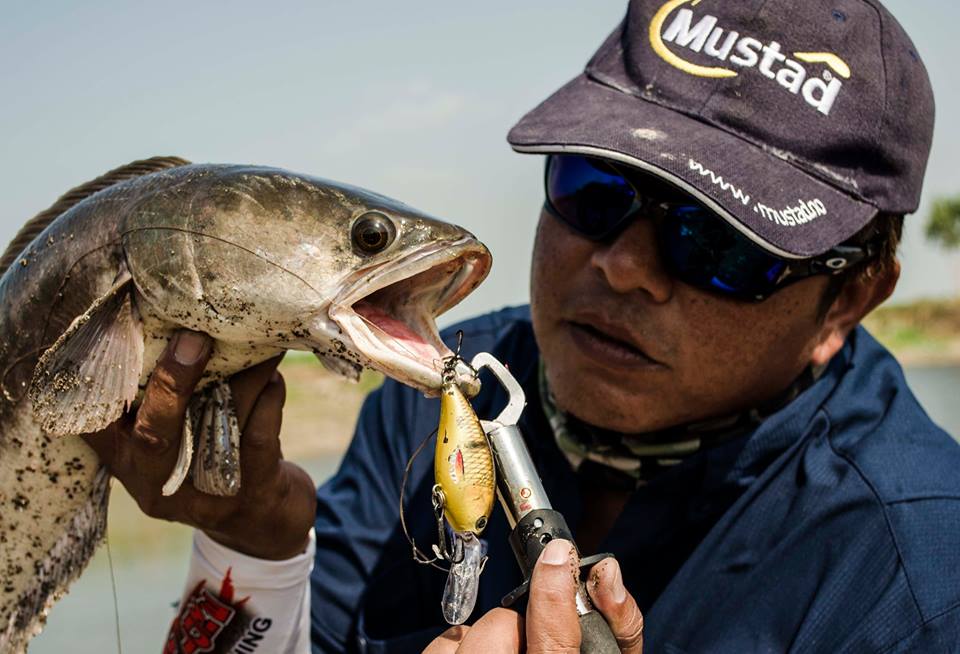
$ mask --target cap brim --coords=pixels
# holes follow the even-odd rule
[[[786,158],[700,120],[598,82],[582,73],[521,119],[507,137],[515,151],[529,153],[573,153],[604,157],[652,172],[687,191],[768,251],[789,258],[804,258],[822,254],[855,234],[877,214],[877,208],[843,193],[814,178],[789,163]]]

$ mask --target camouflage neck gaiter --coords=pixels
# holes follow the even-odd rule
[[[548,384],[545,368],[541,359],[539,366],[539,393],[543,410],[551,427],[555,440],[575,471],[594,474],[599,471],[607,484],[622,487],[640,487],[665,468],[675,465],[705,447],[712,447],[748,434],[757,428],[767,416],[771,415],[793,400],[816,380],[823,371],[808,368],[779,399],[761,408],[750,409],[734,415],[677,426],[658,431],[639,434],[625,434],[592,426],[558,409]]]

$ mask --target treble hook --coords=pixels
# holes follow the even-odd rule
[[[406,522],[404,500],[408,480],[414,461],[436,432],[434,431],[425,438],[416,449],[408,460],[404,472],[401,483],[399,502],[399,515],[402,529],[406,539],[411,547],[414,561],[420,564],[429,565],[447,573],[448,569],[438,565],[437,561],[448,560],[437,549],[437,545],[432,545],[435,556],[431,558],[421,551],[410,534]],[[445,536],[443,529],[443,509],[441,505],[437,514],[436,498],[432,497],[435,517],[438,521],[441,536]],[[447,547],[445,540],[441,540],[446,551]]]
[[[444,358],[443,361],[444,365],[442,373],[442,380],[444,384],[452,383],[456,381],[456,368],[458,363],[461,363],[470,370],[475,379],[479,373],[471,364],[461,357],[462,344],[464,334],[462,330],[458,330],[456,334],[457,338],[457,344],[456,349],[452,355]]]
[[[432,490],[431,498],[438,529],[438,544],[433,544],[433,552],[438,558],[446,561],[452,564],[457,564],[463,561],[463,555],[462,547],[451,546],[447,530],[445,524],[444,515],[445,497],[442,489],[439,484],[435,484]],[[454,538],[454,543],[458,542]]]

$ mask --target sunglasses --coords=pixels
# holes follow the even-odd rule
[[[834,275],[876,254],[872,246],[839,246],[814,258],[799,260],[781,258],[764,250],[716,214],[679,189],[651,174],[616,164],[608,160],[577,155],[550,155],[547,159],[545,177],[546,207],[549,212],[580,235],[595,241],[611,240],[639,216],[652,218],[655,225],[660,259],[673,277],[689,285],[735,299],[758,302],[793,282],[815,275],[826,274]]]

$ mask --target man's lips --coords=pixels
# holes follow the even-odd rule
[[[571,336],[579,348],[592,358],[604,364],[619,367],[666,367],[663,363],[655,359],[637,345],[626,330],[616,325],[602,322],[572,320],[567,322]]]

